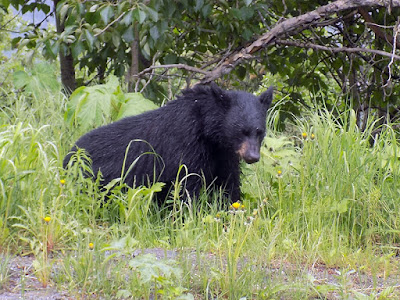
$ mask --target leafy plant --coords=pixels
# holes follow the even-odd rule
[[[123,93],[119,84],[118,79],[114,76],[110,76],[107,83],[86,87],[81,87],[75,90],[71,95],[67,106],[67,110],[65,116],[66,121],[72,125],[81,127],[85,130],[102,125],[106,122],[114,121],[127,116],[139,114],[149,110],[157,108],[155,104],[149,100],[145,99],[140,93]]]
[[[133,270],[133,275],[131,279],[130,290],[121,290],[117,293],[117,297],[128,297],[142,295],[147,299],[158,299],[161,294],[161,299],[173,299],[190,300],[195,298],[190,294],[184,294],[187,290],[180,285],[180,280],[182,276],[182,272],[174,260],[160,260],[150,254],[145,254],[130,260],[129,265]]]
[[[25,70],[18,70],[13,73],[13,81],[15,88],[23,90],[26,93],[31,93],[35,98],[39,98],[43,93],[44,90],[50,93],[58,93],[61,87],[60,83],[57,78],[57,73],[58,71],[55,65],[46,62],[42,62],[33,65],[32,68],[28,68]]]

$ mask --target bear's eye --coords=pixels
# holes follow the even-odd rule
[[[242,134],[245,136],[250,136],[250,130],[246,129],[242,129]]]
[[[256,134],[259,136],[263,136],[264,135],[264,131],[262,129],[258,128],[256,130]]]

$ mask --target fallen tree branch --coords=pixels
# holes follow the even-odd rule
[[[208,74],[209,76],[210,72],[205,70],[194,67],[188,65],[182,64],[168,64],[164,65],[153,65],[143,70],[137,74],[132,76],[135,77],[141,77],[145,74],[152,72],[155,69],[161,69],[159,68],[168,69],[176,68],[179,69],[183,69],[192,72],[196,73],[200,73],[207,76]]]
[[[225,61],[225,62],[207,74],[206,74],[201,83],[208,83],[230,72],[239,64],[244,60],[251,58],[253,54],[264,48],[265,48],[272,44],[274,40],[280,37],[290,35],[294,32],[298,31],[301,27],[306,28],[326,17],[349,9],[355,9],[361,7],[387,7],[391,9],[395,7],[400,7],[400,0],[339,0],[317,8],[313,11],[306,13],[302,15],[285,20],[279,23],[269,31],[247,46],[231,54]]]
[[[292,40],[286,40],[276,39],[275,43],[280,45],[293,46],[303,48],[310,48],[315,50],[328,51],[334,53],[340,52],[355,53],[364,52],[376,54],[381,56],[385,56],[391,58],[391,59],[400,60],[400,55],[397,55],[393,53],[389,53],[381,50],[376,50],[372,49],[355,47],[356,48],[342,47],[330,47],[309,43],[305,43],[300,41]]]

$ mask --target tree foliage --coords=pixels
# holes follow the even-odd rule
[[[39,28],[35,23],[25,35],[14,38],[13,42],[15,46],[42,50],[45,57],[54,59],[60,55],[62,69],[67,67],[61,58],[70,56],[68,63],[75,69],[78,85],[85,85],[92,81],[103,82],[108,75],[112,74],[125,79],[130,91],[143,91],[147,97],[155,99],[161,95],[170,96],[185,85],[201,81],[220,80],[222,85],[235,85],[241,88],[257,90],[265,78],[273,79],[284,95],[288,95],[287,110],[295,111],[299,103],[311,105],[313,101],[326,101],[331,105],[339,105],[345,101],[334,102],[334,99],[349,100],[357,112],[359,125],[365,125],[367,114],[374,113],[395,120],[398,115],[400,70],[397,62],[399,58],[399,23],[400,1],[344,0],[330,1],[258,0],[138,0],[104,1],[54,0],[58,19],[63,31]],[[12,6],[22,13],[38,10],[51,14],[49,1],[16,1],[2,0],[3,10]]]

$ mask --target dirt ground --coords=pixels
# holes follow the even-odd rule
[[[35,276],[32,264],[34,259],[33,257],[13,257],[10,262],[9,279],[6,287],[0,290],[0,300],[22,299],[31,300],[60,300],[73,299],[66,294],[57,291],[55,287],[51,286],[44,287]]]
[[[392,276],[385,278],[382,276],[375,276],[350,270],[345,277],[340,276],[341,270],[333,268],[328,268],[323,265],[304,266],[303,270],[295,270],[299,267],[283,262],[271,262],[265,269],[266,275],[271,278],[278,277],[280,281],[293,280],[293,274],[297,273],[304,277],[305,272],[312,279],[315,286],[328,284],[340,286],[340,280],[346,279],[346,286],[351,287],[351,290],[370,295],[371,291],[379,292],[388,287],[392,287],[399,295],[400,291],[400,280],[399,276]],[[22,257],[18,256],[11,259],[9,265],[9,276],[7,285],[0,290],[0,300],[26,299],[27,300],[69,300],[75,299],[66,292],[62,291],[58,291],[56,287],[51,285],[51,280],[47,287],[44,287],[35,276],[32,264],[34,259],[33,257]],[[179,253],[173,250],[166,250],[159,248],[144,250],[144,253],[151,253],[160,259],[165,258],[165,254],[170,260],[178,257]],[[202,255],[202,260],[209,262],[216,259],[215,255],[210,253]],[[196,253],[188,254],[193,261],[194,268],[196,263]],[[333,293],[328,299],[341,299],[337,294]],[[142,254],[138,250],[134,255],[136,256]]]

